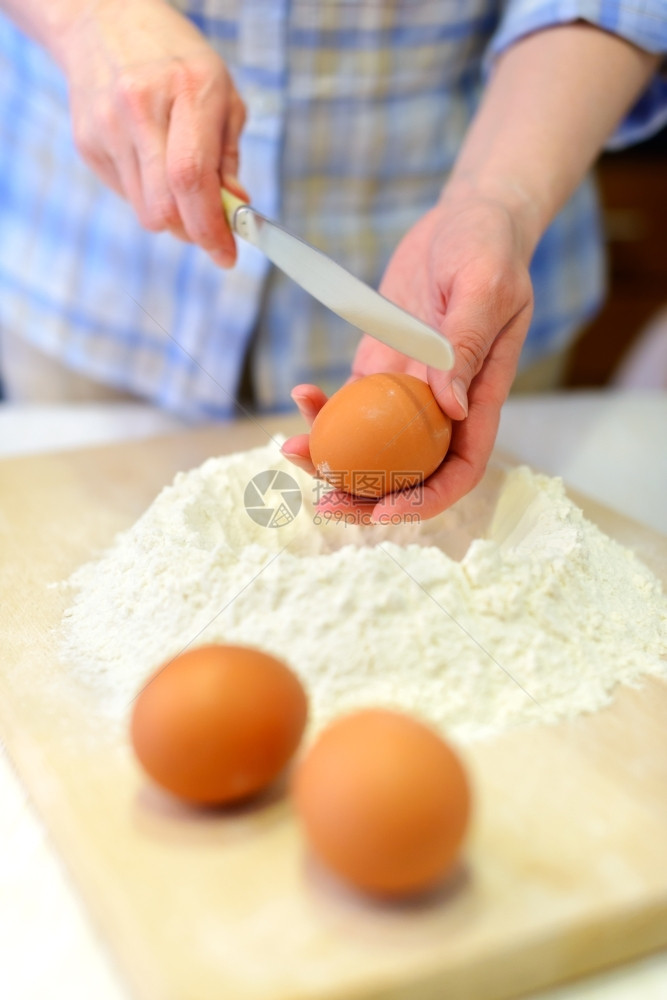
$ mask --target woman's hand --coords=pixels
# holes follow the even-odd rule
[[[457,188],[446,189],[439,203],[410,230],[398,246],[386,270],[380,289],[387,297],[441,331],[454,345],[456,358],[454,370],[445,373],[417,363],[367,336],[362,337],[353,363],[351,379],[382,371],[409,372],[427,380],[443,411],[455,421],[450,449],[441,467],[426,480],[421,505],[415,508],[414,496],[388,495],[373,507],[372,520],[388,515],[418,512],[424,518],[435,516],[466,494],[480,481],[494,444],[502,405],[508,395],[532,313],[532,288],[527,267],[532,247],[501,200]],[[293,398],[310,425],[327,399],[316,386],[302,385],[293,389]],[[299,466],[314,473],[306,434],[285,441],[282,452]],[[343,497],[335,501],[343,509],[348,502]]]
[[[50,47],[68,77],[75,142],[84,159],[105,183],[130,202],[143,226],[152,231],[169,230],[181,238],[201,245],[220,266],[232,266],[236,256],[235,244],[221,208],[220,191],[222,179],[244,195],[235,179],[238,171],[239,139],[245,120],[245,108],[224,63],[193,24],[162,0],[99,0],[81,5],[80,13],[61,29]]]

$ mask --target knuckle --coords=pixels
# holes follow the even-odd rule
[[[481,368],[485,357],[494,339],[480,329],[471,328],[459,331],[459,342],[457,347],[458,363],[457,367],[458,371],[468,371],[477,374]]]
[[[124,73],[119,77],[116,87],[116,93],[119,104],[123,111],[135,120],[145,120],[150,114],[151,97],[149,85],[132,73]]]
[[[192,62],[188,63],[180,62],[174,68],[172,81],[175,91],[181,96],[195,96],[206,84],[210,73],[204,67]]]
[[[201,190],[204,172],[201,163],[195,155],[190,154],[181,156],[168,165],[168,175],[171,186],[175,191],[185,194],[196,194]]]

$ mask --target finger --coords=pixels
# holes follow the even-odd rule
[[[157,232],[168,230],[174,235],[186,241],[191,242],[182,220],[176,200],[169,188],[166,171],[166,152],[165,135],[156,128],[151,130],[152,136],[145,134],[141,145],[137,147],[139,176],[141,187],[142,206],[138,214],[143,226],[150,231]]]
[[[123,198],[127,197],[114,160],[107,147],[100,140],[99,130],[92,127],[89,118],[73,112],[73,133],[76,146],[83,160],[106,185]],[[105,130],[105,136],[108,142],[110,130]]]
[[[187,239],[187,234],[175,199],[169,187],[166,166],[166,146],[168,117],[166,113],[158,120],[146,120],[140,126],[134,125],[131,131],[137,153],[139,176],[141,187],[141,204],[138,215],[143,226],[154,233],[169,229],[174,235]]]
[[[314,476],[316,475],[316,470],[314,465],[310,456],[309,443],[309,437],[306,433],[288,438],[281,447],[281,453],[293,464],[304,471]]]
[[[474,443],[473,460],[468,459],[468,452],[461,454],[456,452],[450,453],[437,471],[424,482],[421,497],[416,501],[414,491],[408,491],[404,494],[394,494],[379,501],[373,513],[374,521],[391,514],[397,514],[401,516],[417,514],[421,519],[433,518],[452,506],[460,499],[472,490],[482,478],[493,446],[494,434],[489,443],[483,444],[478,438]]]
[[[512,369],[513,376],[532,311],[532,302],[530,298],[511,312],[478,305],[468,297],[461,302],[460,296],[458,300],[453,299],[442,324],[442,332],[455,346],[455,366],[450,372],[443,372],[429,367],[427,380],[443,411],[454,420],[462,420],[467,417],[469,408],[468,392],[473,381],[482,369],[488,357],[492,356],[498,343],[502,342],[501,354],[508,369]]]
[[[127,200],[122,183],[112,159],[106,154],[99,153],[95,158],[85,156],[84,158],[100,179],[104,183],[117,194],[121,197]]]
[[[456,427],[457,440],[454,449],[447,457],[441,466],[425,483],[423,517],[430,517],[450,507],[474,488],[481,480],[493,449],[498,428],[500,409],[475,398],[475,394],[471,392],[470,414],[467,420]]]
[[[233,183],[239,171],[239,148],[240,138],[246,119],[246,109],[240,98],[234,91],[225,121],[224,133],[220,165],[222,178],[229,178]]]
[[[251,200],[250,196],[239,180],[235,175],[229,174],[223,172],[222,181],[222,186],[233,194],[245,203],[250,204]],[[216,264],[220,266],[228,266],[226,259],[219,251],[213,251],[210,256]]]
[[[142,223],[143,209],[143,195],[138,158],[134,146],[125,142],[112,150],[113,161],[122,189],[123,196],[129,201],[137,216]]]
[[[122,195],[129,201],[142,224],[144,215],[143,204],[143,195],[138,157],[134,141],[128,126],[119,115],[123,108],[122,101],[118,100],[107,108],[103,117],[104,131],[100,137],[105,154],[112,163],[120,185]]]
[[[220,171],[221,140],[220,126],[224,119],[226,109],[223,97],[210,97],[203,107],[190,92],[182,91],[175,99],[171,112],[166,150],[166,169],[169,188],[175,199],[185,230],[192,241],[211,253],[221,266],[231,266],[236,258],[235,242],[225,218],[220,197],[221,178]]]
[[[184,231],[176,202],[169,188],[166,173],[166,145],[169,122],[170,99],[167,90],[156,87],[151,80],[134,73],[125,73],[118,82],[115,100],[119,119],[123,122],[123,144],[134,148],[139,186],[133,186],[132,204],[142,225],[148,230],[157,232],[169,229],[177,235]]]
[[[441,470],[424,483],[422,498],[418,504],[407,493],[404,497],[397,494],[390,499],[385,498],[378,503],[373,513],[373,521],[381,521],[383,517],[394,515],[403,516],[416,515],[423,521],[437,516],[450,507],[469,492],[479,481],[476,470],[458,456],[452,456],[443,466]]]
[[[472,383],[469,393],[469,414],[466,420],[454,425],[450,449],[441,466],[424,482],[421,500],[417,505],[413,494],[395,494],[379,503],[376,512],[378,516],[391,510],[403,514],[416,511],[424,520],[433,517],[450,507],[477,485],[483,476],[496,439],[502,403],[508,390],[505,388],[507,347],[493,351],[478,379]]]
[[[301,414],[311,427],[315,418],[328,400],[327,396],[319,387],[309,384],[300,384],[293,388],[290,394]]]
[[[310,427],[313,423],[315,418],[326,402],[328,398],[324,392],[316,386],[311,384],[299,384],[292,390],[291,395],[299,410]],[[290,437],[281,447],[281,451],[293,464],[312,475],[316,475],[316,470],[310,456],[309,439],[308,433]]]

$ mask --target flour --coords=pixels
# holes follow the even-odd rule
[[[63,621],[62,656],[73,675],[96,694],[100,711],[119,723],[126,720],[132,700],[149,674],[188,645],[216,641],[251,644],[285,659],[303,680],[311,701],[311,732],[342,712],[363,705],[398,707],[418,715],[460,741],[482,738],[521,724],[553,721],[607,705],[617,684],[637,684],[644,674],[667,676],[667,606],[658,581],[634,555],[601,533],[565,495],[561,482],[520,468],[509,474],[486,538],[474,538],[460,561],[446,554],[466,536],[466,521],[456,509],[420,525],[364,527],[337,523],[314,524],[314,480],[287,463],[274,446],[209,460],[191,472],[179,474],[131,529],[121,534],[99,560],[83,566],[72,576],[73,602]],[[287,472],[299,485],[303,502],[295,518],[283,501],[288,493],[265,492],[262,502],[282,513],[280,527],[257,523],[246,509],[248,482],[265,469]]]

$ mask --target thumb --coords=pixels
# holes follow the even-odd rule
[[[428,382],[442,410],[453,420],[464,420],[468,414],[468,392],[472,381],[481,369],[498,332],[480,309],[464,305],[448,310],[441,325],[442,334],[448,338],[454,349],[455,360],[453,368],[447,372],[432,368],[428,368]]]
[[[469,406],[468,401],[468,392],[470,381],[456,374],[456,366],[453,371],[445,372],[428,368],[428,381],[432,391],[437,400],[440,407],[452,420],[464,420],[468,415]]]
[[[427,374],[429,384],[442,410],[454,420],[464,420],[468,413],[468,398],[472,381],[484,368],[489,377],[486,381],[485,402],[500,406],[506,398],[514,376],[532,312],[532,301],[528,300],[503,322],[498,313],[490,310],[488,317],[479,311],[453,312],[446,317],[441,331],[454,344],[455,362],[452,371],[444,372],[429,368]]]

